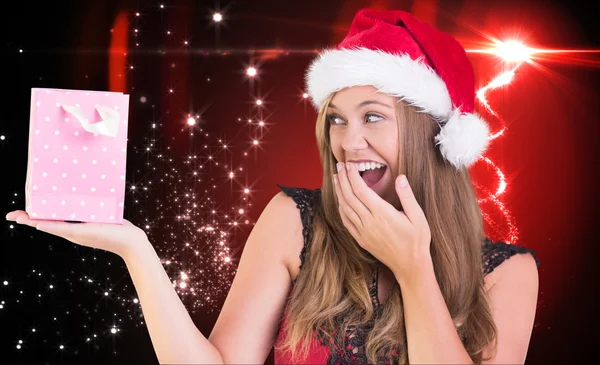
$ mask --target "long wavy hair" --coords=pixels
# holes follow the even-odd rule
[[[276,350],[290,351],[294,362],[307,356],[310,341],[314,339],[314,330],[330,343],[337,337],[340,342],[350,325],[364,326],[370,321],[372,327],[365,340],[365,355],[368,363],[376,363],[387,357],[397,364],[408,364],[408,351],[401,288],[395,280],[380,313],[376,315],[368,288],[373,267],[379,262],[358,244],[342,223],[331,177],[335,172],[336,161],[331,149],[326,111],[333,95],[321,106],[316,123],[316,134],[324,176],[320,198],[313,212],[312,237],[304,266],[297,277],[288,300],[286,337]],[[435,119],[396,97],[395,110],[398,123],[399,150],[398,155],[398,171],[391,171],[394,177],[405,174],[428,221],[431,232],[431,252],[436,278],[458,333],[472,360],[477,363],[490,359],[495,353],[497,345],[497,330],[493,320],[486,289],[482,265],[483,223],[478,201],[467,168],[457,169],[444,160],[433,138],[439,131],[439,126]],[[491,354],[484,358],[484,349],[491,344]]]

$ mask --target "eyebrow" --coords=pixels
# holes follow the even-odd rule
[[[392,108],[390,105],[373,100],[366,100],[358,104],[356,108],[357,110],[364,106],[371,104],[377,104],[385,107]],[[334,104],[330,103],[329,106],[329,107],[334,108],[340,110]]]

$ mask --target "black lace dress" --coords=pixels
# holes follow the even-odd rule
[[[335,342],[328,342],[327,338],[322,335],[322,331],[316,331],[314,342],[311,346],[311,352],[304,363],[315,364],[319,363],[331,365],[336,364],[367,364],[364,348],[365,340],[369,332],[373,327],[375,319],[382,309],[382,305],[378,298],[378,284],[379,266],[374,272],[368,287],[375,311],[375,316],[365,325],[360,326],[350,325],[342,340],[338,340],[338,336],[334,336]],[[321,189],[292,188],[278,185],[285,194],[293,198],[300,212],[303,228],[304,245],[300,253],[301,264],[300,271],[303,267],[308,249],[312,238],[310,229],[312,221],[312,210],[320,199]],[[503,262],[512,256],[519,253],[531,253],[539,266],[539,261],[534,251],[527,248],[502,242],[493,242],[486,238],[483,244],[483,256],[482,263],[485,276],[490,273]],[[275,351],[275,364],[291,363],[286,354],[281,354]],[[281,341],[285,335],[283,330],[286,322],[284,317],[278,336],[277,342]],[[380,358],[379,361],[383,363],[393,363],[395,359]]]

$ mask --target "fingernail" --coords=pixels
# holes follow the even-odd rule
[[[337,165],[337,171],[340,172],[341,172],[342,168],[343,168],[343,164],[340,162],[338,162]]]
[[[400,187],[404,187],[403,188],[408,186],[408,182],[406,177],[405,175],[401,175],[399,183]]]
[[[346,163],[346,167],[347,171],[350,171],[351,165],[349,162],[347,165]]]
[[[333,178],[334,176],[334,184],[337,184],[338,182],[338,175],[336,174],[334,174]]]

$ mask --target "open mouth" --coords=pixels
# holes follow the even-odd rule
[[[383,165],[382,167],[374,169],[370,169],[363,171],[359,171],[360,175],[367,185],[367,186],[371,187],[378,183],[383,177],[387,166]]]

